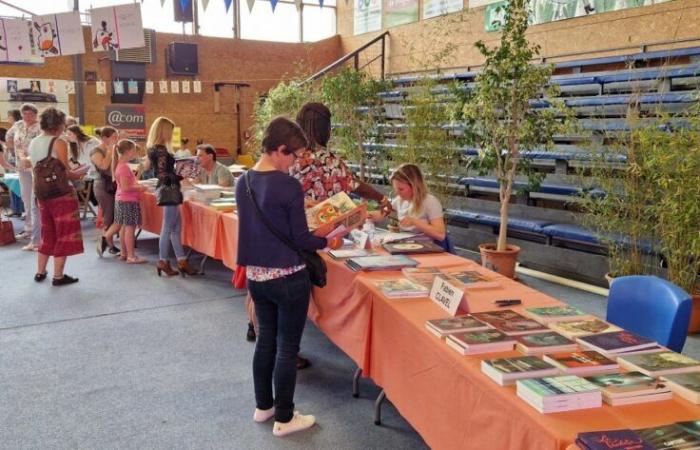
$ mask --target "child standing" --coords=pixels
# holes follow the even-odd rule
[[[439,200],[434,195],[430,194],[423,178],[420,168],[413,164],[402,164],[392,173],[390,180],[397,197],[392,200],[392,207],[397,213],[400,230],[408,232],[423,233],[443,245],[446,238],[446,229],[443,217],[443,210]]]
[[[145,188],[137,183],[136,178],[127,163],[136,157],[136,145],[133,141],[124,139],[118,142],[114,147],[112,159],[112,166],[113,178],[117,184],[115,199],[115,213],[114,222],[122,226],[119,232],[122,245],[122,253],[121,258],[129,264],[138,264],[146,262],[135,254],[135,228],[141,224],[141,217],[139,201],[140,194]]]

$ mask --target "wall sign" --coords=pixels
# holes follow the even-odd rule
[[[105,120],[107,125],[111,126],[120,131],[124,132],[129,138],[144,138],[146,133],[145,107],[141,106],[129,106],[107,105],[105,112]]]

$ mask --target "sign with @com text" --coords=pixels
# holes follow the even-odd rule
[[[145,108],[142,106],[121,106],[107,105],[105,112],[105,120],[106,124],[113,127],[119,131],[126,137],[144,139],[146,131]]]
[[[464,294],[463,289],[456,287],[445,280],[443,277],[438,276],[434,279],[429,298],[439,306],[449,312],[450,316],[455,316],[461,301]]]

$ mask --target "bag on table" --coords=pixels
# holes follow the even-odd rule
[[[12,221],[4,219],[0,219],[0,246],[8,245],[16,242],[14,232],[13,225]]]
[[[73,188],[69,181],[65,165],[58,159],[51,155],[54,142],[58,138],[54,137],[49,144],[47,156],[36,163],[33,169],[33,177],[34,191],[35,195],[38,200],[47,200],[61,197],[73,192]]]

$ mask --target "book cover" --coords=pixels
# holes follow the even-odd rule
[[[700,403],[700,372],[690,372],[690,373],[666,375],[662,379],[666,382],[673,392],[694,403]]]
[[[370,256],[351,258],[345,261],[349,266],[355,270],[365,270],[369,271],[376,270],[398,270],[404,267],[413,267],[419,264],[418,262],[404,255],[379,255],[377,256]]]
[[[349,230],[360,226],[363,222],[366,216],[366,204],[357,205],[352,200],[345,192],[341,192],[306,210],[307,223],[310,230],[314,231],[314,234],[325,236],[338,226],[343,225]]]
[[[410,254],[433,253],[440,253],[445,252],[443,248],[430,241],[413,241],[407,240],[405,241],[382,244],[383,248],[391,254]]]
[[[600,387],[604,395],[612,397],[619,397],[660,393],[671,391],[666,384],[652,377],[634,371],[624,373],[589,376],[585,377],[585,379]]]
[[[403,275],[408,279],[409,279],[424,286],[429,289],[431,288],[434,281],[435,277],[442,274],[439,268],[433,267],[410,267],[402,269]]]
[[[700,362],[692,358],[675,352],[668,351],[655,353],[619,356],[618,362],[626,368],[635,369],[648,375],[662,375],[675,372],[679,373],[685,371],[689,372],[693,371],[700,370]]]
[[[550,362],[556,366],[566,369],[574,369],[607,366],[617,366],[616,362],[595,351],[589,351],[564,352],[548,354],[544,356],[544,360]]]
[[[470,346],[488,344],[504,343],[509,342],[514,342],[511,337],[495,329],[487,329],[489,330],[463,332],[452,334],[448,337],[464,346]]]
[[[576,440],[577,445],[583,449],[590,450],[654,450],[654,448],[648,443],[637,433],[629,429],[621,429],[619,430],[612,430],[589,432],[579,433]]]
[[[579,309],[568,305],[561,305],[559,306],[525,308],[525,314],[526,314],[534,319],[544,323],[559,321],[568,321],[579,320],[591,317]]]
[[[445,277],[455,280],[460,283],[467,285],[473,283],[489,281],[489,280],[477,271],[470,271],[448,270],[443,270],[442,273]]]
[[[404,296],[422,297],[428,295],[428,290],[422,286],[407,279],[402,278],[400,279],[377,281],[374,283],[380,289],[382,293],[388,297],[406,297]]]
[[[341,249],[332,250],[328,251],[329,256],[335,259],[340,259],[356,257],[369,256],[375,254],[373,252],[365,249],[355,248],[339,248]]]
[[[488,325],[468,315],[459,316],[439,319],[428,320],[425,324],[442,333],[446,334],[464,331],[476,331],[488,329]]]
[[[678,422],[675,424],[687,432],[697,437],[700,437],[700,420],[695,420],[693,421],[688,421]]]
[[[471,314],[477,319],[487,323],[499,330],[508,334],[522,334],[548,330],[548,329],[536,321],[527,318],[510,309],[503,309],[505,310],[490,311]]]
[[[197,179],[199,175],[201,170],[198,157],[194,156],[190,157],[182,158],[176,160],[174,168],[176,174],[180,175],[184,178],[188,178]]]
[[[521,344],[529,348],[542,348],[564,346],[570,345],[572,346],[576,346],[575,342],[569,339],[564,336],[552,331],[546,331],[546,332],[530,334],[515,337],[519,344]]]
[[[540,397],[555,397],[565,395],[595,392],[599,392],[599,388],[581,377],[570,375],[563,376],[536,378],[517,381],[518,386],[525,388]]]
[[[490,366],[499,372],[505,374],[512,374],[523,373],[546,370],[556,370],[555,367],[539,358],[532,356],[521,356],[523,357],[503,358],[488,360],[484,360],[482,363]]]
[[[694,435],[689,433],[679,426],[674,424],[636,430],[639,435],[655,449],[660,450],[669,450],[697,448],[700,444],[700,440]]]
[[[550,324],[549,327],[553,330],[561,333],[568,337],[572,338],[587,335],[606,332],[616,331],[620,331],[621,328],[598,319],[588,319],[588,320],[565,322],[559,322]]]
[[[577,339],[581,344],[609,353],[615,353],[629,351],[653,346],[657,343],[650,339],[638,335],[629,331],[623,330],[612,332],[595,334],[581,337]]]

